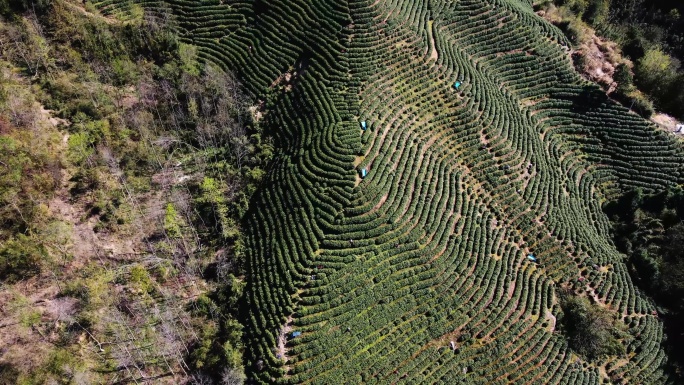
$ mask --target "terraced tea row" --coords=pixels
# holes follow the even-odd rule
[[[252,377],[259,382],[302,383],[396,383],[402,380],[418,383],[543,383],[598,384],[609,378],[616,383],[654,383],[663,381],[662,327],[650,304],[635,291],[621,258],[609,240],[609,224],[599,205],[625,188],[659,189],[683,181],[682,152],[671,140],[607,98],[573,72],[564,36],[533,13],[529,2],[514,0],[408,1],[404,0],[292,1],[187,2],[173,1],[140,3],[154,14],[173,13],[186,41],[198,46],[201,57],[235,71],[255,97],[265,101],[269,108],[261,123],[276,134],[280,152],[263,189],[257,195],[246,223],[249,251],[249,360]],[[557,331],[558,288],[569,286],[583,292],[622,315],[631,336],[628,360],[609,359],[601,368],[578,358]],[[117,1],[99,4],[108,13],[128,13]]]

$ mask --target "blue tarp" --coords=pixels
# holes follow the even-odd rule
[[[530,261],[534,261],[536,262],[537,260],[533,254],[528,254],[527,257]]]
[[[366,169],[364,167],[361,171],[361,177],[364,178],[366,177],[368,173]]]
[[[302,333],[298,331],[294,331],[296,332],[291,333],[291,338],[294,338],[300,336]]]
[[[363,121],[359,124],[361,124],[361,128],[365,131],[367,129],[367,125],[365,121]]]
[[[459,89],[462,83],[460,81],[456,81],[454,84],[454,88],[457,89]]]

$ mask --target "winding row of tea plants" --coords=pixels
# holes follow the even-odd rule
[[[630,187],[657,190],[683,181],[683,153],[673,141],[581,79],[572,69],[567,41],[559,31],[535,15],[528,0],[479,0],[211,1],[139,1],[146,10],[159,17],[174,16],[185,41],[198,47],[200,57],[234,71],[252,94],[267,107],[261,124],[273,131],[279,144],[279,155],[245,222],[249,250],[248,325],[248,361],[253,379],[265,383],[410,383],[485,384],[512,383],[580,384],[665,382],[662,325],[650,304],[634,289],[621,258],[610,241],[608,223],[600,204]],[[627,360],[610,357],[601,366],[576,357],[557,330],[558,287],[571,286],[618,313],[632,337],[626,340]],[[97,4],[104,14],[129,14],[129,2],[106,0]],[[527,260],[532,253],[539,263]]]

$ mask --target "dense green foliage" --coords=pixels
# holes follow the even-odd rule
[[[678,359],[680,373],[684,373],[683,349],[684,343],[684,251],[684,191],[680,188],[652,195],[646,194],[639,190],[632,191],[604,208],[614,224],[614,234],[615,242],[619,250],[628,256],[628,266],[631,274],[638,286],[654,299],[659,306],[660,313],[665,318],[672,355]]]
[[[679,188],[654,195],[648,195],[638,190],[625,195],[621,199],[606,206],[605,210],[615,223],[615,241],[620,251],[628,255],[630,259],[630,271],[636,277],[636,281],[650,293],[656,295],[656,298],[674,309],[683,309],[681,278],[683,262],[681,245],[684,214],[684,193]]]

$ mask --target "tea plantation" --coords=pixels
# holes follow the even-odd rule
[[[278,155],[242,226],[248,235],[247,342],[246,362],[251,378],[258,383],[309,384],[377,383],[512,384],[646,384],[667,382],[662,323],[650,302],[633,287],[622,258],[612,243],[602,204],[635,187],[654,192],[684,181],[684,152],[668,135],[616,103],[573,71],[569,43],[560,31],[536,15],[529,0],[143,0],[137,2],[157,18],[174,18],[185,41],[198,47],[198,56],[236,73],[263,113],[260,123],[277,137]],[[557,324],[561,288],[575,289],[615,314],[628,333],[620,339],[627,354],[589,362],[572,351]],[[95,3],[103,14],[128,15],[132,2],[105,0]]]

